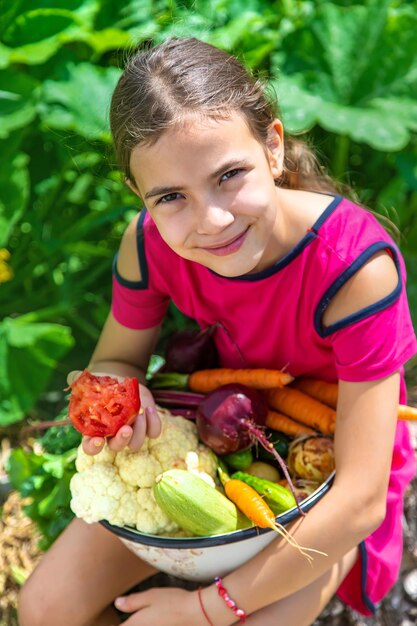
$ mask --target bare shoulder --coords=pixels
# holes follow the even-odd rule
[[[399,278],[397,268],[393,259],[387,250],[382,249],[377,252],[363,265],[357,271],[343,286],[335,295],[326,309],[323,316],[323,325],[328,326],[343,318],[378,302],[392,293],[398,285]]]
[[[128,225],[123,235],[118,253],[117,264],[118,273],[126,280],[133,281],[137,281],[141,279],[140,267],[137,250],[137,224],[140,216],[139,212]]]

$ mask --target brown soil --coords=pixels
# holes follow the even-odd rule
[[[37,546],[39,536],[32,521],[26,516],[22,509],[25,503],[16,492],[11,492],[3,506],[2,516],[0,520],[0,542],[1,546],[0,557],[0,626],[13,626],[17,625],[16,615],[17,599],[20,586],[29,575],[40,558],[40,552]]]

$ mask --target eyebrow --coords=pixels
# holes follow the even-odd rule
[[[208,177],[212,179],[216,178],[221,174],[237,166],[244,167],[250,164],[249,160],[243,158],[237,159],[235,158],[228,161],[214,171],[214,172]],[[174,192],[183,190],[183,186],[178,186],[174,187],[172,186],[168,187],[158,186],[160,187],[155,187],[145,194],[144,199],[149,199],[149,198],[161,195],[166,195]]]

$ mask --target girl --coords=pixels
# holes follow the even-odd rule
[[[93,626],[121,623],[111,604],[131,614],[125,623],[130,626],[227,626],[245,619],[252,626],[304,626],[312,623],[335,593],[358,612],[369,616],[397,579],[402,551],[401,524],[404,491],[416,468],[406,424],[396,420],[397,403],[406,401],[403,365],[416,351],[417,344],[410,319],[405,290],[405,267],[397,247],[371,213],[338,195],[303,144],[284,139],[283,127],[257,81],[252,79],[238,61],[218,49],[194,39],[173,39],[132,57],[118,83],[111,103],[111,125],[116,151],[128,185],[145,206],[126,230],[115,265],[112,308],[89,366],[92,371],[137,376],[144,386],[144,374],[170,299],[202,327],[221,321],[216,340],[222,366],[241,367],[243,357],[247,367],[286,368],[291,374],[340,381],[335,439],[336,477],[332,490],[291,529],[299,543],[324,552],[327,556],[316,555],[312,566],[279,538],[250,561],[223,579],[223,584],[242,612],[232,610],[214,582],[199,593],[171,587],[122,596],[134,584],[154,573],[105,529],[75,520],[53,546],[23,589],[20,607],[21,626]],[[145,436],[158,436],[159,423],[150,391],[140,387],[145,414],[138,417],[134,428],[124,426],[109,443],[111,449],[139,448]],[[85,439],[84,447],[91,455],[102,449],[102,439]]]

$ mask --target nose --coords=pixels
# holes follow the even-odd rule
[[[196,226],[196,231],[198,234],[211,235],[219,233],[232,223],[236,218],[229,208],[222,206],[217,203],[211,201],[200,204],[195,208]]]

